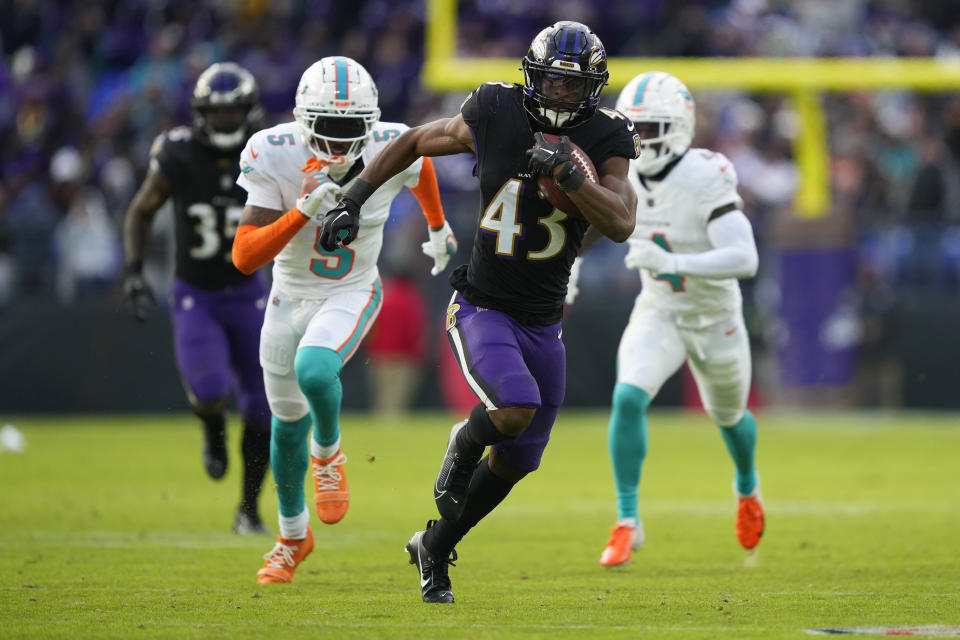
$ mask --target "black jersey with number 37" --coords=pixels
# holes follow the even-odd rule
[[[469,264],[455,269],[450,279],[453,286],[475,305],[505,312],[524,324],[545,325],[560,321],[571,266],[579,251],[588,223],[584,220],[568,217],[539,196],[536,180],[529,172],[525,152],[534,145],[534,127],[523,106],[521,86],[507,83],[486,83],[474,91],[461,107],[461,114],[473,132],[482,199],[482,211]],[[562,131],[587,153],[598,169],[611,157],[635,158],[637,148],[632,122],[614,110],[600,109],[591,119],[581,125]]]
[[[189,127],[177,127],[162,134],[155,140],[151,154],[151,164],[167,181],[174,207],[176,246],[176,277],[201,289],[219,289],[248,280],[251,276],[244,275],[233,264],[231,255],[233,241],[246,198],[246,193],[237,183],[239,149],[225,151],[200,143]]]

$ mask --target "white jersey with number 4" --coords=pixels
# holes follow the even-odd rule
[[[308,222],[275,258],[273,269],[273,284],[290,297],[304,299],[320,299],[339,292],[366,288],[378,277],[377,260],[383,243],[383,227],[388,217],[392,201],[404,186],[413,187],[418,184],[423,159],[419,159],[385,183],[361,206],[359,234],[350,245],[328,252],[319,246],[319,217],[337,205],[334,194],[321,205],[318,216]],[[246,204],[285,212],[294,207],[300,195],[304,174],[301,170],[313,154],[302,141],[299,125],[294,121],[256,132],[249,140],[241,155],[241,172],[236,182],[248,192]],[[409,128],[403,123],[380,122],[375,125],[362,156],[363,163],[368,164],[385,145]]]
[[[641,181],[635,171],[630,171],[630,181],[638,196],[636,226],[633,237],[650,240],[675,253],[701,253],[713,249],[707,233],[708,218],[715,209],[731,204],[742,210],[743,202],[737,191],[737,176],[733,165],[723,154],[703,149],[690,148],[662,181]],[[672,274],[651,274],[647,269],[641,269],[642,289],[637,301],[637,305],[650,305],[682,316],[686,314],[701,316],[694,324],[702,324],[712,315],[741,309],[742,299],[738,282],[735,278],[720,279]]]

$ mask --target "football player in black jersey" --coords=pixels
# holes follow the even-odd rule
[[[630,121],[618,112],[598,107],[599,95],[608,78],[606,54],[601,41],[585,24],[560,21],[538,33],[523,61],[525,85],[494,82],[482,85],[467,98],[458,115],[410,129],[385,148],[345,192],[339,206],[325,216],[320,242],[348,244],[356,234],[350,231],[362,203],[380,184],[419,157],[474,153],[482,195],[482,208],[469,264],[458,267],[450,277],[455,291],[445,319],[449,340],[469,384],[480,400],[467,419],[453,426],[433,494],[441,517],[413,535],[407,546],[411,562],[420,569],[422,597],[425,602],[453,602],[447,570],[459,540],[504,499],[516,482],[538,467],[565,390],[565,349],[560,337],[562,308],[570,269],[588,229],[623,243],[634,229],[636,196],[628,181],[629,161],[638,155],[639,143]],[[584,220],[567,216],[538,195],[537,175],[550,175],[583,213]],[[598,168],[600,184],[591,183],[569,158],[570,140],[582,148]],[[562,135],[557,143],[546,142],[539,132]],[[491,445],[489,455],[480,460],[486,446]]]
[[[203,461],[207,472],[214,480],[224,477],[227,467],[225,406],[232,386],[244,423],[242,450],[244,461],[242,497],[233,528],[238,533],[268,533],[259,516],[257,501],[269,462],[270,418],[258,356],[259,339],[268,289],[261,275],[244,276],[232,263],[232,245],[247,193],[236,184],[240,153],[249,136],[260,127],[259,91],[253,75],[242,67],[228,62],[213,64],[198,77],[191,104],[195,126],[174,128],[160,135],[153,144],[148,174],[127,210],[124,227],[125,265],[124,291],[138,320],[145,321],[154,302],[152,290],[142,275],[144,253],[155,213],[169,198],[173,200],[176,243],[176,264],[171,306],[175,352],[186,394],[193,412],[202,420],[204,433]]]

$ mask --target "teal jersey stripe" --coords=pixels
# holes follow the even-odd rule
[[[348,340],[340,346],[337,350],[345,362],[357,348],[361,339],[366,332],[367,326],[381,305],[382,296],[381,281],[379,276],[372,286],[373,291],[370,300],[363,310],[354,331]]]
[[[348,67],[346,59],[337,57],[336,60],[336,79],[337,91],[336,100],[348,100]]]
[[[634,105],[640,105],[642,102],[644,93],[652,74],[648,72],[646,73],[638,86],[637,91],[635,97]]]

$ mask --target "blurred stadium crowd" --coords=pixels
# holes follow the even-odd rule
[[[415,124],[456,110],[464,95],[434,96],[419,86],[425,11],[423,0],[338,1],[334,0],[108,0],[82,3],[53,0],[5,0],[0,9],[0,308],[26,296],[50,297],[66,304],[97,299],[117,304],[121,262],[121,216],[145,172],[151,140],[166,127],[190,122],[189,95],[198,73],[215,60],[234,60],[251,70],[260,84],[268,124],[291,119],[294,92],[302,70],[322,56],[342,53],[363,63],[378,83],[383,118]],[[459,55],[521,57],[537,30],[556,19],[576,19],[591,25],[614,56],[960,56],[960,3],[956,0],[698,0],[558,0],[465,0],[460,3]],[[858,285],[853,304],[880,314],[901,285],[947,293],[960,289],[960,97],[887,91],[826,95],[834,217],[842,220],[856,256]],[[693,145],[724,151],[736,164],[748,215],[753,219],[762,250],[777,220],[788,216],[799,178],[790,147],[798,121],[790,101],[782,96],[694,91],[698,104],[698,133]],[[476,189],[468,157],[437,163],[448,216],[467,245],[475,217]],[[611,268],[623,255],[610,245],[584,274],[584,283],[636,291],[636,274]],[[153,280],[169,282],[170,222],[161,222]],[[413,239],[402,247],[386,246],[384,260],[402,270],[415,256]],[[411,236],[423,232],[411,202],[400,199],[397,225],[409,219]],[[423,285],[448,291],[444,281],[423,276]],[[749,294],[762,295],[764,268]],[[612,105],[617,91],[607,90],[605,100]]]

